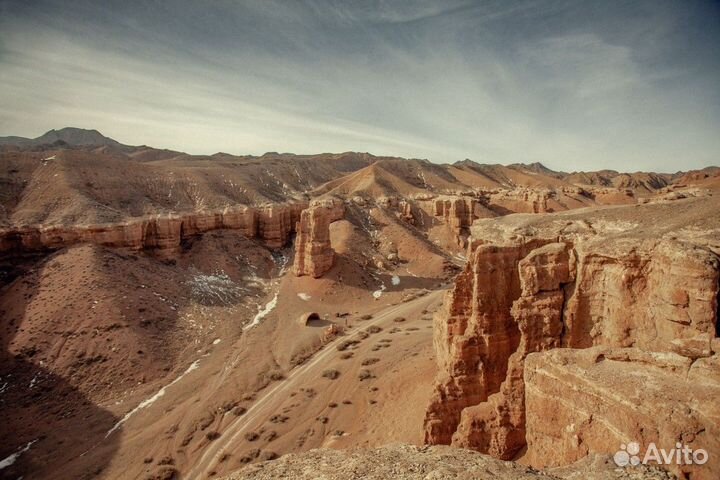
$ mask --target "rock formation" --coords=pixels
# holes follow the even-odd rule
[[[60,225],[44,226],[40,225],[8,228],[0,230],[0,255],[22,254],[56,249],[79,243],[93,243],[109,247],[156,251],[162,255],[171,255],[178,250],[183,240],[217,229],[234,229],[249,238],[259,238],[270,248],[279,248],[286,245],[302,210],[308,205],[301,202],[272,205],[258,209],[246,206],[230,207],[217,211],[185,213],[173,213],[131,218],[121,223],[64,226]]]
[[[593,452],[612,453],[627,441],[652,442],[671,448],[679,441],[719,457],[720,412],[712,400],[720,391],[717,345],[719,260],[717,250],[680,240],[671,235],[662,238],[606,232],[598,236],[588,221],[525,225],[503,235],[496,232],[483,236],[481,225],[476,229],[469,260],[435,320],[434,340],[440,371],[426,418],[426,442],[433,444],[448,444],[475,449],[503,459],[514,459],[526,446],[532,466],[562,465]],[[672,467],[674,472],[691,471],[695,478],[716,478],[720,470],[697,466]],[[648,383],[649,399],[637,390]],[[574,349],[603,348],[598,354]],[[662,409],[661,418],[651,418],[657,409]],[[560,442],[557,455],[551,453]]]
[[[332,267],[334,260],[334,251],[331,246],[329,224],[342,218],[344,214],[344,206],[341,201],[333,199],[314,202],[310,207],[302,211],[296,228],[297,234],[295,245],[295,253],[293,269],[296,276],[302,276],[307,275],[316,278],[321,276]]]
[[[494,216],[483,207],[477,199],[463,196],[452,198],[443,198],[434,200],[434,207],[433,212],[436,217],[443,217],[446,224],[456,238],[458,245],[465,248],[468,235],[468,229],[477,218]]]
[[[612,452],[620,449],[620,443],[635,441],[641,445],[641,459],[651,442],[666,450],[675,449],[678,443],[694,450],[700,448],[709,453],[709,461],[703,465],[674,465],[674,458],[670,469],[679,476],[690,474],[692,478],[711,479],[718,478],[717,456],[720,451],[720,405],[717,401],[720,390],[720,347],[716,340],[712,355],[696,359],[666,352],[648,352],[638,348],[624,348],[597,346],[586,349],[559,349],[528,355],[525,365],[526,435],[528,446],[526,458],[535,467],[563,465],[573,462],[591,452]]]
[[[641,466],[618,470],[608,457],[596,457],[579,462],[567,468],[539,471],[516,463],[504,462],[470,451],[440,446],[422,447],[398,444],[378,448],[349,450],[324,448],[285,455],[276,460],[251,465],[225,478],[225,480],[266,480],[282,478],[301,480],[393,479],[410,480],[428,480],[457,478],[480,480],[552,480],[569,479],[600,480],[640,479],[647,480],[670,480],[668,473],[657,468]]]

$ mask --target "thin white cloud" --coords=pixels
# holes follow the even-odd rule
[[[354,150],[421,158],[442,162],[469,157],[479,161],[504,163],[540,161],[563,170],[608,168],[674,170],[717,163],[720,141],[715,133],[720,117],[718,98],[707,86],[719,75],[715,67],[691,72],[675,59],[663,55],[672,22],[664,22],[656,33],[640,21],[635,31],[624,30],[629,39],[611,39],[602,29],[570,24],[564,32],[548,28],[559,8],[556,3],[528,2],[473,8],[464,2],[449,4],[427,1],[412,9],[384,2],[377,12],[344,3],[255,2],[241,5],[225,4],[205,15],[196,3],[172,13],[166,8],[137,15],[126,9],[96,20],[100,13],[89,4],[82,10],[82,22],[49,9],[0,19],[0,134],[38,135],[49,129],[69,125],[95,128],[124,142],[185,150],[191,153],[290,151],[301,153]],[[665,59],[649,67],[646,58]]]

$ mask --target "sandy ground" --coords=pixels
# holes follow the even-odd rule
[[[254,456],[257,449],[275,454],[326,446],[341,448],[348,445],[379,445],[392,440],[420,444],[422,440],[422,421],[434,371],[430,314],[420,312],[437,307],[442,291],[437,291],[413,301],[389,307],[375,315],[373,319],[362,322],[326,346],[303,364],[290,372],[286,378],[259,394],[258,398],[243,416],[223,422],[222,435],[202,453],[188,477],[201,478],[217,473],[227,473]],[[348,340],[357,340],[361,343],[341,351],[337,347]],[[361,339],[372,326],[379,326],[383,330]],[[335,379],[324,378],[322,373],[335,370],[340,375]],[[363,370],[370,372],[371,378],[362,381],[359,376]],[[342,359],[346,353],[353,353],[351,358]],[[373,350],[375,345],[389,345]],[[403,323],[393,320],[403,317]]]

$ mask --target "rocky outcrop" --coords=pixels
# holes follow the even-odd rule
[[[295,227],[300,218],[300,214],[307,206],[307,204],[299,203],[294,203],[290,204],[275,204],[259,209],[257,213],[257,225],[258,223],[257,237],[261,238],[269,248],[280,248],[287,244],[291,233],[295,231]]]
[[[444,217],[444,222],[454,235],[459,246],[463,248],[467,247],[467,239],[469,235],[468,229],[477,218],[485,218],[494,216],[494,214],[485,208],[478,199],[470,197],[463,196],[461,197],[435,199],[433,205],[433,213],[435,217]]]
[[[640,445],[638,456],[641,460],[653,442],[658,449],[676,449],[678,443],[693,450],[701,449],[708,452],[709,459],[706,464],[678,465],[675,457],[667,467],[681,478],[717,479],[720,473],[717,456],[720,452],[720,405],[717,401],[720,391],[720,354],[694,360],[674,353],[645,351],[637,348],[617,348],[599,346],[586,349],[560,349],[528,355],[524,372],[528,450],[525,458],[534,466],[543,467],[569,464],[592,452],[616,452],[631,441]]]
[[[607,480],[670,480],[670,475],[658,469],[641,466],[619,471],[607,457],[595,457],[563,469],[540,471],[516,463],[499,461],[488,456],[466,450],[440,446],[428,447],[395,444],[371,449],[317,449],[304,452],[287,454],[276,460],[251,465],[225,478],[225,480],[266,480],[284,478],[299,480],[397,479],[402,480],[435,480],[456,478],[480,480],[558,480],[562,479]],[[261,458],[268,458],[267,452],[258,453]]]
[[[52,250],[80,243],[93,243],[110,247],[154,251],[164,255],[173,254],[179,249],[182,241],[211,230],[224,229],[237,230],[246,237],[261,239],[269,248],[279,248],[286,245],[302,210],[308,204],[300,203],[289,203],[257,208],[242,206],[215,211],[178,214],[173,213],[133,218],[121,223],[88,225],[50,226],[31,226],[11,228],[0,230],[0,255],[14,255]]]
[[[335,253],[330,243],[329,224],[344,217],[344,206],[341,201],[332,199],[314,202],[309,208],[302,211],[296,228],[297,232],[295,244],[295,253],[293,269],[296,276],[310,276],[317,278],[321,276],[332,267]]]
[[[623,235],[600,235],[586,223],[560,222],[538,234],[535,226],[518,227],[511,235],[473,240],[469,261],[435,319],[434,341],[440,371],[426,417],[426,442],[433,444],[450,444],[489,453],[501,459],[514,459],[524,448],[533,453],[533,441],[539,438],[540,449],[532,461],[539,460],[559,437],[569,443],[550,465],[560,465],[583,455],[571,451],[570,428],[583,428],[594,410],[589,399],[608,394],[606,406],[615,405],[617,415],[604,417],[596,422],[604,428],[585,429],[577,441],[583,443],[584,452],[614,453],[621,443],[636,439],[661,443],[674,439],[692,444],[702,427],[709,432],[717,430],[720,418],[714,410],[696,406],[711,397],[707,392],[720,376],[716,356],[710,357],[717,327],[719,264],[716,251],[669,237],[661,239]],[[573,383],[570,371],[581,377],[587,372],[573,370],[571,352],[558,361],[558,369],[566,369],[565,380],[551,372],[528,376],[526,358],[534,352],[546,352],[537,357],[557,359],[554,348],[584,349],[599,346],[612,349],[634,348],[639,353],[627,361],[636,369],[644,369],[649,357],[671,371],[678,361],[701,359],[707,369],[716,369],[708,381],[695,384],[696,399],[675,395],[656,405],[677,412],[697,411],[696,420],[676,418],[677,425],[664,434],[649,425],[643,436],[635,437],[644,422],[642,413],[624,397],[610,394],[614,383],[639,386],[631,368],[619,369],[605,379],[607,384],[590,388],[589,381]],[[559,423],[553,421],[548,413],[559,398],[569,399]],[[528,393],[530,377],[542,383],[543,402]],[[698,443],[719,457],[720,449],[716,443]],[[642,400],[643,407],[648,413],[655,408],[650,401]],[[542,370],[542,358],[536,358],[534,365]],[[693,391],[693,386],[685,385],[684,391]],[[525,403],[533,398],[534,406]]]

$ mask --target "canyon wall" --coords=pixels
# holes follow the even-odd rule
[[[433,205],[433,213],[435,217],[442,217],[445,224],[450,230],[455,237],[457,245],[465,249],[469,235],[469,228],[477,218],[487,218],[495,216],[493,212],[487,209],[478,199],[465,196],[459,197],[435,199]]]
[[[484,452],[503,459],[513,459],[523,452],[533,466],[555,466],[569,463],[589,453],[614,453],[623,443],[656,441],[659,447],[674,448],[676,441],[706,450],[719,459],[720,409],[712,399],[720,395],[720,367],[717,336],[719,263],[716,251],[669,237],[661,239],[646,236],[577,234],[589,230],[583,222],[534,235],[530,226],[501,239],[482,238],[471,241],[469,261],[434,321],[434,340],[440,372],[426,416],[425,439],[429,444],[451,444]],[[693,478],[717,478],[719,466],[673,467],[675,472],[693,471]],[[661,409],[661,416],[653,418],[654,410]],[[651,389],[644,398],[643,386]]]
[[[13,255],[51,250],[79,243],[88,242],[110,247],[154,251],[162,255],[175,253],[184,240],[211,230],[224,229],[238,230],[241,234],[249,238],[258,238],[270,248],[279,248],[286,245],[303,209],[307,207],[307,203],[299,202],[256,207],[242,206],[215,211],[178,214],[172,213],[132,218],[123,223],[88,225],[31,226],[0,229],[0,255]]]
[[[295,276],[302,276],[307,275],[316,278],[321,276],[332,267],[335,253],[330,243],[330,223],[342,219],[344,215],[344,206],[341,200],[330,199],[313,202],[310,207],[302,211],[296,228],[297,234],[295,244],[295,253],[293,269]]]

